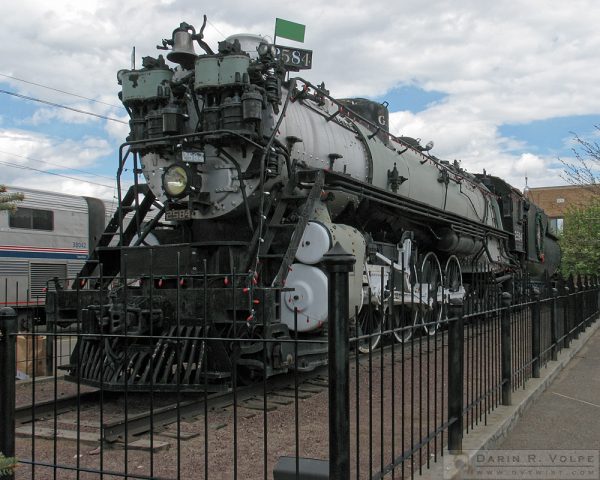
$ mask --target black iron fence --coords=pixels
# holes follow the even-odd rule
[[[126,279],[107,283],[93,277],[77,283],[71,303],[52,306],[72,314],[71,321],[49,323],[20,333],[15,310],[0,308],[0,452],[0,471],[8,478],[108,479],[209,478],[297,479],[310,478],[410,478],[439,460],[445,451],[461,451],[463,436],[482,423],[497,406],[510,404],[513,391],[522,388],[594,321],[598,313],[600,288],[597,278],[579,277],[533,284],[523,279],[502,292],[492,273],[478,268],[463,273],[465,286],[432,277],[418,288],[402,275],[379,276],[382,285],[366,289],[362,306],[349,312],[348,273],[354,260],[342,252],[332,252],[325,264],[329,277],[329,323],[317,333],[301,334],[298,324],[306,319],[297,310],[289,334],[271,323],[278,310],[281,292],[245,283],[245,273],[180,275],[151,279],[153,295],[175,298],[170,328],[142,333],[141,319],[160,317],[154,298],[121,311],[109,306],[138,297],[143,285]],[[226,328],[212,329],[209,321],[216,290],[227,292],[232,314]],[[190,323],[190,311],[196,312],[198,320]],[[218,366],[225,362],[231,366],[227,371]]]

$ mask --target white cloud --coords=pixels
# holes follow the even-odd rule
[[[112,148],[106,140],[102,138],[86,137],[78,141],[68,140],[60,140],[47,136],[19,130],[0,129],[0,163],[2,170],[2,183],[37,188],[34,184],[41,183],[51,190],[61,191],[65,186],[69,185],[65,176],[73,177],[82,191],[99,188],[107,190],[103,185],[108,186],[108,191],[115,182],[110,178],[106,178],[91,174],[82,174],[82,169],[91,168],[98,159],[112,152]]]
[[[100,198],[111,203],[116,195],[116,189],[88,183],[88,181],[97,181],[93,177],[77,176],[73,179],[66,179],[49,175],[40,175],[32,176],[28,174],[15,176],[11,182],[11,186],[33,188],[31,189],[50,191],[57,191],[73,195]]]
[[[109,121],[104,124],[105,125],[104,129],[110,137],[112,139],[118,144],[123,143],[130,132],[129,123],[121,123]],[[126,115],[119,115],[114,117],[124,122],[128,122],[130,116]]]
[[[497,128],[492,122],[483,120],[476,115],[465,112],[460,114],[447,105],[442,104],[416,114],[409,112],[398,112],[390,115],[390,130],[393,134],[420,137],[423,144],[432,139],[436,142],[431,154],[445,160],[460,160],[463,168],[474,173],[482,173],[485,168],[488,174],[501,177],[517,188],[523,188],[525,184],[525,176],[529,177],[529,186],[539,186],[565,183],[559,176],[561,169],[555,165],[556,159],[542,157],[533,153],[513,154],[511,150],[524,147],[520,143],[500,136]]]
[[[455,95],[493,95],[502,92],[508,100],[536,94],[542,102],[532,110],[547,107],[573,111],[587,107],[554,101],[559,86],[565,98],[577,98],[582,76],[595,91],[595,74],[589,71],[590,60],[595,57],[599,41],[593,20],[600,7],[593,2],[526,1],[497,3],[492,9],[487,2],[466,1],[427,3],[411,1],[393,6],[382,0],[368,2],[303,2],[303,9],[266,2],[248,7],[246,2],[237,1],[205,6],[210,22],[206,29],[206,39],[214,46],[225,35],[243,30],[272,35],[274,16],[280,16],[307,24],[306,47],[315,49],[314,70],[310,76],[317,81],[324,79],[338,96],[381,94],[395,85],[415,80],[421,85]],[[71,91],[105,95],[107,91],[117,92],[115,75],[119,68],[128,67],[131,47],[135,45],[140,56],[159,53],[153,48],[183,20],[200,25],[202,12],[198,12],[196,2],[182,1],[168,5],[162,2],[53,2],[50,9],[47,3],[29,1],[18,7],[4,8],[10,20],[0,37],[20,39],[9,43],[17,49],[4,67],[14,71],[44,73],[43,79]],[[503,102],[504,108],[522,114],[517,102]],[[580,17],[576,3],[588,13]],[[597,107],[600,100],[590,99]]]
[[[95,122],[99,122],[102,118],[92,115],[87,115],[80,112],[88,112],[93,113],[87,104],[80,104],[71,104],[70,107],[74,110],[49,107],[46,107],[36,110],[32,117],[23,122],[25,125],[30,124],[34,126],[38,126],[43,124],[50,123],[57,120],[69,124],[81,124]]]
[[[554,159],[537,156],[534,151],[521,155],[523,144],[499,135],[499,125],[574,115],[597,114],[600,110],[597,54],[600,42],[596,19],[600,17],[600,3],[589,0],[502,0],[491,3],[472,0],[425,2],[413,0],[392,4],[384,0],[304,1],[300,10],[297,5],[263,0],[250,5],[241,0],[202,5],[193,0],[129,0],[52,1],[26,0],[16,3],[4,2],[0,7],[4,27],[0,31],[0,43],[11,47],[4,57],[1,72],[118,105],[116,71],[130,66],[131,47],[136,46],[138,66],[142,56],[158,54],[154,47],[184,20],[200,28],[203,13],[209,15],[204,37],[214,47],[225,36],[242,31],[272,35],[275,16],[307,24],[305,48],[314,49],[314,69],[302,75],[316,83],[324,80],[335,97],[382,95],[394,87],[408,84],[446,94],[446,98],[419,113],[393,112],[391,118],[392,131],[435,141],[434,154],[451,159],[461,158],[465,167],[479,171],[485,168],[522,184],[523,173],[532,169],[551,184],[562,183],[551,165]],[[28,154],[73,161],[75,151],[78,165],[89,165],[112,148],[116,157],[116,146],[126,139],[127,126],[70,112],[42,107],[29,118],[29,140],[9,140]],[[103,124],[107,143],[96,146],[64,142],[44,137],[38,146],[35,129],[52,122]],[[125,120],[123,110],[83,100],[2,78],[15,91]]]
[[[34,161],[38,159],[48,163],[58,164],[65,168],[77,168],[92,165],[95,160],[111,152],[112,148],[106,140],[101,138],[86,137],[78,141],[57,139],[45,135],[37,134],[22,130],[13,130],[5,129],[0,131],[0,149],[4,152],[17,155],[23,157],[21,163]],[[25,160],[26,156],[35,160]]]
[[[526,175],[536,172],[544,172],[546,169],[546,162],[541,158],[535,155],[528,153],[522,154],[520,158],[515,162],[514,166],[514,170],[518,173]]]

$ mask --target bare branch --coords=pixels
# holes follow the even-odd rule
[[[561,178],[571,185],[584,187],[588,191],[599,197],[600,197],[600,146],[597,142],[584,139],[575,133],[571,132],[575,144],[571,149],[574,157],[574,161],[568,161],[559,157],[558,160],[563,164],[564,168]],[[600,132],[600,126],[594,125],[595,129]]]

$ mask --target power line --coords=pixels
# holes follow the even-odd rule
[[[40,99],[35,98],[0,89],[0,93],[14,96],[20,98],[41,103],[56,107],[65,109],[79,113],[89,115],[103,119],[116,122],[123,124],[127,124],[129,123],[115,118],[102,115],[91,112],[78,109]]]
[[[224,39],[225,37],[225,36],[211,21],[207,19],[207,23],[214,28]]]
[[[82,173],[88,175],[106,179],[111,180],[115,178],[102,175],[87,171],[77,169],[58,164],[53,163],[21,155],[13,153],[0,150],[0,154],[3,154],[16,157],[35,162],[40,162],[52,166],[61,168],[75,172]]]
[[[86,180],[79,178],[47,171],[42,170],[38,169],[28,166],[16,164],[13,163],[0,161],[0,165],[10,166],[11,167],[25,170],[29,170],[34,171],[45,174],[52,175],[73,180],[112,189],[114,189],[114,185],[108,185],[102,184],[88,180]]]
[[[112,107],[121,109],[124,106],[109,103],[77,94],[59,89],[27,80],[9,75],[1,73],[0,74],[1,77],[9,78],[15,80],[25,83],[33,85],[50,90],[69,95],[97,103]]]

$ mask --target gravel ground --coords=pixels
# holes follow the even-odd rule
[[[53,400],[57,398],[72,396],[78,394],[78,388],[77,384],[64,381],[61,376],[56,378],[52,377],[44,377],[33,380],[19,381],[16,386],[16,407],[31,405],[33,398],[38,403]],[[84,393],[97,390],[80,384],[79,393]]]
[[[328,389],[318,380],[300,387],[313,392],[301,391],[296,418],[294,399],[286,405],[284,396],[270,397],[269,404],[276,407],[266,413],[240,404],[209,412],[207,419],[202,415],[171,425],[167,429],[129,439],[129,443],[142,440],[167,447],[156,451],[135,450],[121,442],[101,445],[98,441],[87,443],[61,439],[56,441],[27,436],[17,437],[17,456],[23,463],[18,468],[16,478],[98,479],[133,478],[230,479],[271,479],[274,466],[280,456],[295,456],[297,450],[301,457],[324,459],[328,458]],[[403,452],[414,452],[395,471],[395,479],[410,475],[411,469],[436,459],[446,441],[446,432],[432,436],[419,447],[420,441],[447,421],[447,338],[444,333],[425,340],[387,348],[382,355],[380,351],[351,360],[350,376],[351,380],[350,418],[352,478],[369,478],[401,458]],[[499,338],[494,323],[488,322],[488,328],[468,329],[465,344],[465,403],[469,403],[482,394],[485,386],[498,381],[498,348],[484,349]],[[57,429],[75,430],[99,436],[99,405],[86,405],[78,412],[68,412],[56,418]],[[498,403],[498,394],[494,393],[470,411],[470,420],[484,420],[484,412]],[[122,398],[102,405],[105,422],[123,416],[124,402]],[[148,395],[129,394],[127,406],[130,415],[148,408]],[[36,382],[36,401],[54,398],[54,382]],[[32,384],[23,384],[19,387],[18,402],[23,405],[31,400]],[[74,394],[77,385],[59,381],[57,396]],[[36,427],[54,428],[55,419],[36,420]],[[155,406],[171,403],[173,397],[155,395]],[[57,464],[61,466],[54,477],[54,469],[40,464]],[[35,477],[27,463],[35,461]],[[98,474],[99,469],[120,475]]]

